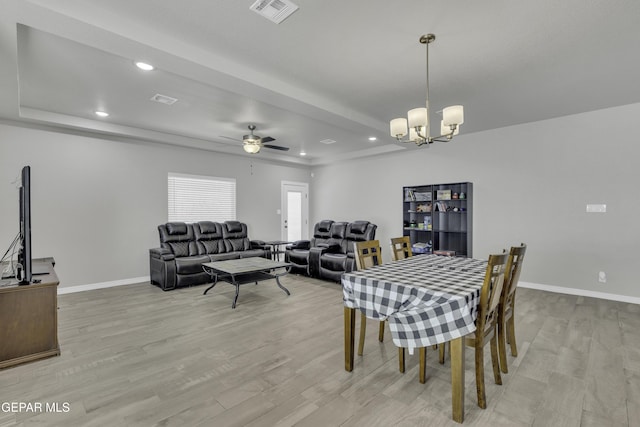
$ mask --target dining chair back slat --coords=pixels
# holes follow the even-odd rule
[[[371,241],[355,242],[355,251],[356,265],[358,270],[362,270],[382,264],[382,258],[380,244],[378,240],[369,240]]]
[[[413,256],[412,251],[411,244],[409,236],[403,236],[396,238],[391,238],[391,252],[392,260],[395,261]]]

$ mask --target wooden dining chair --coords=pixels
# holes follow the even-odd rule
[[[355,242],[354,252],[357,270],[363,270],[378,265],[382,264],[382,258],[380,245],[378,240],[370,240],[372,241]],[[366,316],[361,312],[361,324],[358,349],[358,355],[362,357],[366,330]],[[384,333],[385,321],[381,321],[379,327],[379,341],[383,343],[384,337]]]
[[[412,252],[410,238],[409,236],[402,236],[404,237],[391,238],[391,252],[392,260],[395,261],[413,256]]]
[[[517,350],[515,334],[515,323],[514,319],[515,297],[518,282],[527,246],[523,242],[521,245],[516,247],[511,247],[507,261],[505,271],[504,287],[502,292],[498,314],[498,338],[500,362],[501,369],[503,373],[508,373],[508,366],[506,352],[506,344],[510,344],[511,353],[513,357],[517,357]]]
[[[396,238],[391,238],[391,250],[392,260],[396,261],[414,256],[413,255],[409,235]],[[425,370],[426,366],[426,348],[419,348],[420,360],[420,382],[424,383],[426,379],[426,374]],[[403,374],[405,371],[405,353],[404,348],[399,348],[399,369]],[[435,344],[433,347],[434,350],[439,347]]]
[[[486,409],[486,398],[484,376],[484,345],[490,344],[492,363],[495,383],[501,385],[502,383],[500,372],[498,349],[498,315],[503,286],[508,254],[504,253],[497,255],[490,255],[480,295],[480,301],[478,305],[475,331],[464,338],[466,346],[475,348],[475,367],[478,407]],[[440,364],[444,363],[445,351],[445,344],[439,347],[439,354]]]
[[[380,245],[378,240],[371,240],[373,241],[355,242],[355,257],[357,270],[361,270],[382,264],[381,250]],[[421,383],[426,383],[426,348],[419,348],[420,363],[419,368],[419,379]],[[366,329],[366,316],[361,312],[361,323],[358,350],[358,355],[362,357],[363,353]],[[399,372],[405,373],[405,348],[398,348],[399,362]],[[381,321],[379,325],[379,341],[383,343],[384,335],[384,330],[386,321]]]

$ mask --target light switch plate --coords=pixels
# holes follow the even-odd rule
[[[587,204],[586,207],[586,212],[591,213],[606,213],[606,204]]]

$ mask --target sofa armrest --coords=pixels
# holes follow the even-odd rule
[[[323,249],[323,253],[342,253],[342,248],[340,244],[336,243],[326,244],[319,244],[318,247]]]
[[[286,249],[289,250],[297,249],[308,250],[311,248],[309,240],[298,240],[289,245],[286,246]]]
[[[253,249],[260,249],[264,251],[262,257],[269,259],[270,259],[272,255],[271,251],[271,247],[264,242],[266,241],[258,240],[251,240],[250,243],[250,248]]]
[[[309,272],[311,277],[319,277],[320,271],[320,259],[322,254],[327,253],[329,246],[324,244],[323,246],[319,246],[311,248],[309,252]]]
[[[155,258],[164,261],[168,261],[173,260],[175,259],[175,255],[168,249],[164,248],[153,248],[149,250],[151,258]]]
[[[151,283],[159,287],[165,291],[173,289],[176,287],[176,271],[175,256],[169,249],[161,248],[154,248],[149,250],[150,256],[150,275]]]
[[[265,243],[265,241],[259,240],[250,240],[250,245],[251,249],[267,249],[267,247]]]

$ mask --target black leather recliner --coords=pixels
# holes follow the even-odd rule
[[[374,240],[377,226],[367,221],[356,221],[346,225],[343,238],[338,245],[330,245],[327,249],[322,251],[320,255],[318,264],[319,270],[317,277],[328,280],[340,281],[342,274],[355,270],[355,250],[354,246],[355,242]],[[335,242],[338,243],[338,238]]]
[[[358,241],[374,240],[377,226],[367,221],[356,221],[352,223],[340,222],[334,222],[330,220],[325,220],[316,224],[314,228],[314,236],[311,241],[305,240],[296,242],[286,247],[285,255],[288,262],[293,263],[292,272],[298,273],[321,279],[340,281],[342,273],[354,271],[355,267],[354,249],[353,244]]]
[[[285,249],[285,261],[292,263],[291,272],[311,276],[310,265],[309,267],[310,248],[329,242],[331,225],[335,222],[331,220],[324,220],[315,224],[312,240],[299,240],[290,245],[287,245]]]

